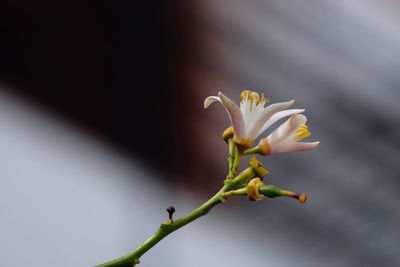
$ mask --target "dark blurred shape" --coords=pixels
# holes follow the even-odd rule
[[[171,157],[171,153],[182,154],[185,150],[185,142],[178,134],[184,137],[188,130],[183,125],[182,121],[189,116],[191,103],[184,90],[184,82],[181,69],[187,56],[191,49],[182,10],[185,6],[178,2],[173,3],[122,1],[41,1],[35,3],[21,0],[3,2],[0,11],[0,80],[8,82],[21,94],[70,120],[99,137],[119,146],[129,153],[139,154],[143,160],[171,172],[176,172],[180,165]]]

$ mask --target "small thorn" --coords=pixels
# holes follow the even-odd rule
[[[165,210],[168,212],[169,216],[169,220],[171,221],[174,219],[172,219],[174,211],[175,213],[175,208],[172,206],[169,207]]]

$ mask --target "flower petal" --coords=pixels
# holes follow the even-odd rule
[[[284,110],[288,108],[294,104],[294,100],[290,100],[292,101],[278,103],[267,106],[266,108],[259,112],[258,112],[257,116],[247,129],[246,137],[252,139],[254,139],[258,137],[258,135],[262,133],[260,130],[273,115],[278,112]]]
[[[247,120],[248,122],[248,118],[250,114],[250,101],[247,99],[242,99],[240,103],[240,107],[242,115],[243,115],[244,120],[245,124]]]
[[[244,134],[244,121],[243,116],[239,107],[239,106],[230,99],[220,92],[219,91],[218,95],[221,102],[225,107],[230,117],[232,126],[234,130],[235,134],[238,139],[242,138]]]
[[[280,144],[273,146],[271,146],[271,153],[281,153],[286,152],[305,151],[309,151],[314,149],[318,146],[320,142],[318,141],[316,142],[297,142],[286,144]]]
[[[222,103],[219,97],[214,96],[210,96],[206,98],[204,102],[204,107],[205,109],[209,107],[208,106],[215,102],[216,101],[220,101],[218,102]]]
[[[285,117],[304,112],[306,110],[304,109],[289,109],[291,110],[286,110],[278,112],[271,116],[271,117],[264,125],[259,131],[258,136],[261,134],[276,122],[281,119]]]
[[[286,139],[292,134],[295,134],[296,129],[302,124],[305,124],[307,120],[306,116],[298,114],[293,114],[289,119],[270,134],[267,138],[268,143],[275,145]],[[271,124],[273,123],[284,116],[284,115],[292,113],[288,111],[296,111],[296,110],[287,110],[285,111],[279,112],[275,114],[271,118],[267,123],[266,126],[267,124]],[[273,119],[274,121],[270,123]],[[298,110],[297,111],[301,111],[302,110]]]

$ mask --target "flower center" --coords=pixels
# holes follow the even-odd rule
[[[307,125],[303,124],[301,125],[297,128],[296,133],[295,140],[298,141],[299,141],[307,137],[311,136],[311,132],[308,129]]]
[[[255,103],[255,105],[264,104],[269,102],[269,100],[266,96],[265,98],[263,93],[262,92],[261,96],[256,92],[251,91],[247,90],[243,90],[241,94],[241,100],[244,101],[249,101],[250,103],[250,110],[252,107],[253,103]]]

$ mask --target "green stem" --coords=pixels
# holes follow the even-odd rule
[[[239,166],[240,161],[243,155],[240,152],[238,148],[236,148],[234,158],[233,165],[232,163],[233,174],[235,175]]]
[[[128,266],[135,266],[139,261],[140,257],[169,234],[191,222],[207,214],[213,207],[222,202],[222,194],[232,189],[233,183],[225,183],[225,185],[210,199],[195,210],[189,213],[175,221],[171,223],[162,223],[157,231],[147,240],[133,251],[126,255],[112,261],[102,264],[95,266],[98,267],[105,267]]]
[[[234,143],[232,138],[229,138],[228,141],[229,155],[232,155],[233,157],[235,147],[236,147]]]
[[[235,160],[235,155],[234,157],[236,147],[234,143],[233,142],[232,138],[229,138],[228,141],[229,152],[228,165],[228,174],[227,179],[233,179],[235,174],[234,173],[233,165]]]

